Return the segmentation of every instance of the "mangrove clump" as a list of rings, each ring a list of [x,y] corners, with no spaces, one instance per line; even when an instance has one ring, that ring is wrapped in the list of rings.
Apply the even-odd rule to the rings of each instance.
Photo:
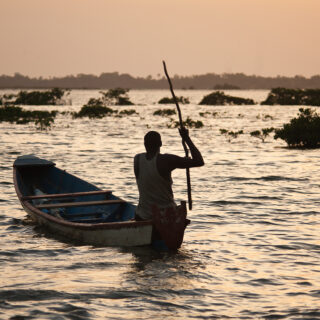
[[[173,97],[171,98],[165,97],[161,99],[157,102],[160,104],[175,104],[175,99],[174,101]],[[188,104],[190,103],[189,99],[182,96],[178,97],[175,98],[177,98],[177,102],[183,104]]]
[[[101,99],[90,98],[87,104],[83,106],[79,112],[75,113],[73,113],[73,117],[76,118],[89,117],[90,119],[97,118],[102,118],[108,115],[110,115],[118,112],[108,107],[106,107]]]
[[[248,99],[237,97],[232,96],[224,94],[224,92],[220,91],[216,91],[208,95],[204,96],[204,98],[200,101],[199,105],[254,105],[255,103],[252,99]]]
[[[123,109],[125,110],[121,110],[119,113],[119,115],[127,115],[129,116],[135,114],[139,114],[135,111],[137,110],[131,109]]]
[[[154,115],[164,116],[168,116],[175,115],[176,113],[175,109],[160,109],[156,110],[153,114]]]
[[[56,111],[33,111],[25,110],[18,106],[2,106],[0,109],[0,122],[5,121],[3,122],[8,122],[18,124],[26,124],[33,121],[38,129],[43,130],[49,128],[54,122],[56,116],[58,112]]]
[[[202,117],[206,117],[211,115],[214,119],[215,118],[218,116],[218,112],[211,112],[213,113],[206,111],[204,112],[199,112],[199,115]]]
[[[296,148],[320,148],[320,117],[315,111],[310,108],[300,108],[299,110],[298,117],[291,119],[289,123],[283,125],[283,127],[275,130],[275,134],[274,138],[283,140],[287,143],[289,147]]]
[[[15,101],[16,97],[16,95],[14,94],[5,94],[1,96],[0,97],[0,105],[13,105]]]
[[[113,88],[115,89],[110,89],[106,92],[101,91],[103,104],[106,105],[133,105],[128,96],[129,89],[119,88]]]
[[[81,109],[78,113],[73,113],[73,118],[88,117],[91,119],[96,118],[102,118],[106,116],[114,113],[118,113],[118,111],[112,109],[107,106],[114,105],[134,105],[129,99],[127,95],[128,89],[117,88],[115,89],[111,89],[106,92],[101,91],[102,97],[98,98],[90,98],[88,102]],[[122,113],[120,112],[121,115],[130,115],[136,113],[135,110],[123,110]]]
[[[18,93],[15,101],[13,101],[13,104],[18,105],[56,105],[63,104],[62,98],[66,91],[62,89],[58,88],[54,88],[48,91],[33,91],[29,92],[25,91],[21,91]]]
[[[225,136],[228,140],[228,142],[230,142],[234,139],[236,139],[239,135],[244,134],[243,130],[235,131],[230,131],[226,129],[220,129],[220,133]]]
[[[261,102],[261,105],[294,105],[315,106],[320,106],[320,89],[288,89],[279,87],[272,89],[265,101]]]
[[[191,118],[187,117],[187,119],[183,121],[182,120],[182,125],[187,128],[194,128],[198,129],[203,127],[204,125],[202,121],[198,120],[192,120]],[[170,124],[167,126],[170,128],[176,128],[180,127],[180,122],[178,121],[174,121],[172,120]]]
[[[261,130],[257,130],[250,132],[250,134],[251,136],[259,139],[263,142],[265,142],[265,140],[269,135],[271,133],[274,131],[274,128],[265,128],[260,131]]]

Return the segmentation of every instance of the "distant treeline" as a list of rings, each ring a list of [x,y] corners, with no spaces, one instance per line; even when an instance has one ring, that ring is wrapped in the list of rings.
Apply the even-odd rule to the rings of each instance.
[[[12,76],[4,75],[0,75],[0,88],[4,89],[15,88],[53,88],[86,89],[108,89],[115,88],[144,89],[168,89],[168,85],[167,81],[164,77],[155,79],[150,76],[145,78],[141,77],[134,77],[128,74],[119,74],[117,71],[112,73],[103,73],[99,76],[88,74],[79,74],[75,76],[71,75],[63,77],[37,78],[32,78],[16,73]],[[246,75],[242,73],[220,75],[212,73],[202,75],[184,76],[175,75],[172,79],[175,89],[228,89],[232,88],[245,89],[270,89],[278,87],[308,89],[313,89],[320,88],[320,75],[316,75],[308,78],[302,76],[288,77],[279,76],[275,77],[266,77],[251,75]]]

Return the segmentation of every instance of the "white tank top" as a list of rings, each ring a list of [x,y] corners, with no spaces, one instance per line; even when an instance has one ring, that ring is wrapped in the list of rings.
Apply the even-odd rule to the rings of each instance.
[[[152,206],[157,205],[160,210],[165,208],[177,206],[175,205],[172,189],[172,179],[168,180],[162,177],[159,173],[156,165],[157,161],[158,154],[151,159],[147,161],[146,152],[138,155],[139,174],[137,178],[137,184],[140,196],[138,205],[136,210],[136,214],[140,217],[145,220],[152,219]]]

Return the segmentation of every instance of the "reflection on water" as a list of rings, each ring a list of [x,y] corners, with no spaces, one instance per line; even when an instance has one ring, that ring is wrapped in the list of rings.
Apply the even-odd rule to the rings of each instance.
[[[163,151],[184,155],[177,130],[167,128],[168,119],[154,116],[153,112],[160,107],[154,103],[168,93],[164,91],[132,91],[130,99],[141,105],[135,107],[138,115],[116,119],[112,117],[97,120],[73,119],[59,114],[53,130],[46,132],[36,131],[32,125],[19,126],[0,122],[0,239],[0,261],[2,268],[0,299],[1,318],[68,319],[184,319],[188,318],[203,319],[225,318],[244,319],[320,319],[319,303],[320,291],[319,197],[320,159],[318,150],[287,150],[283,142],[268,138],[264,144],[251,137],[248,132],[268,127],[278,127],[297,114],[299,107],[236,106],[208,107],[195,105],[206,92],[202,91],[183,91],[176,94],[190,97],[191,105],[181,107],[183,115],[204,122],[205,128],[191,131],[192,136],[204,155],[207,166],[191,170],[194,210],[188,214],[192,222],[187,229],[183,246],[178,253],[159,253],[148,247],[130,248],[104,248],[85,246],[62,240],[29,222],[15,195],[12,178],[12,163],[17,156],[32,153],[56,162],[58,166],[104,189],[112,189],[116,195],[136,204],[138,194],[132,169],[133,155],[143,151],[143,136],[150,128],[160,131],[163,137]],[[99,96],[99,91],[72,91],[74,106],[61,107],[65,110],[78,110],[90,97]],[[174,171],[174,190],[177,202],[186,199],[185,171]],[[219,133],[221,128],[232,130],[244,130],[245,134],[230,143]],[[237,91],[238,95],[260,101],[267,95],[267,91]],[[218,112],[216,116],[201,118],[199,112]],[[273,117],[266,120],[266,113]]]

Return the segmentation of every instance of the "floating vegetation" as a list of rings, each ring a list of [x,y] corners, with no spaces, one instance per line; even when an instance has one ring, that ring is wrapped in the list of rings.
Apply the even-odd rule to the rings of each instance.
[[[91,119],[97,118],[100,119],[108,115],[110,115],[114,113],[117,113],[118,112],[110,108],[100,105],[90,105],[90,100],[92,103],[91,98],[86,106],[85,104],[78,113],[73,113],[73,117],[76,118],[88,117]]]
[[[283,128],[279,129],[275,129],[275,134],[274,138],[283,140],[287,143],[289,147],[296,148],[320,148],[320,117],[315,111],[310,108],[300,108],[299,110],[298,117],[291,119],[289,123],[283,125]]]
[[[213,116],[211,117],[215,118],[220,114],[217,112],[212,112],[206,111],[204,112],[199,112],[199,114],[201,117],[205,117],[207,118],[209,116]]]
[[[265,101],[261,102],[261,105],[294,105],[315,106],[320,106],[320,89],[293,89],[279,88],[275,88],[271,90],[271,91]]]
[[[58,88],[54,88],[48,91],[33,91],[29,92],[25,91],[20,91],[16,96],[14,95],[10,95],[9,98],[10,103],[14,104],[15,105],[61,105],[65,104],[65,101],[61,98],[66,94],[64,93],[69,94],[70,90],[65,90]],[[17,97],[14,101],[12,100],[13,96]]]
[[[265,121],[270,120],[274,120],[274,116],[273,118],[272,116],[267,114],[268,115],[263,115],[265,114],[261,115],[260,114],[256,116],[256,119],[261,119]]]
[[[119,112],[120,115],[128,115],[139,114],[135,111],[137,110],[131,109],[125,109]]]
[[[187,128],[196,128],[196,129],[204,127],[204,125],[202,121],[198,120],[197,121],[190,119],[192,118],[186,117],[188,118],[184,121],[183,122],[183,126]],[[166,126],[169,128],[176,128],[180,127],[180,123],[179,121],[175,121],[171,119],[171,123]]]
[[[263,142],[265,142],[265,140],[269,135],[269,134],[275,130],[274,128],[266,128],[261,130],[257,130],[250,132],[250,134],[251,136],[259,139]],[[224,129],[220,129],[220,133],[225,136],[228,140],[230,142],[234,139],[238,138],[238,136],[244,134],[244,132],[243,130],[235,131],[231,131]]]
[[[199,114],[201,117],[205,117],[212,114],[210,113],[212,112],[205,111],[207,112],[199,112]]]
[[[226,95],[221,91],[217,91],[205,96],[204,97],[199,104],[200,105],[250,105],[254,105],[255,103],[252,99],[248,99]]]
[[[70,111],[60,111],[59,113],[62,115],[73,115],[74,113]]]
[[[20,107],[16,106],[2,106],[0,109],[0,122],[5,121],[3,122],[8,122],[18,124],[26,124],[33,121],[38,129],[43,130],[50,128],[53,123],[58,112],[56,111],[31,111],[25,110]]]
[[[1,96],[0,97],[0,105],[10,105],[14,104],[15,98],[16,100],[16,95],[14,94],[5,94]]]
[[[153,114],[154,115],[164,116],[168,116],[175,115],[176,114],[176,110],[174,109],[160,109],[156,110]]]
[[[97,118],[102,118],[106,116],[114,114],[118,114],[117,110],[114,110],[107,106],[114,105],[134,105],[129,99],[127,95],[128,89],[117,88],[115,89],[111,89],[106,92],[100,92],[103,96],[99,98],[90,98],[88,102],[81,109],[78,113],[73,113],[73,118],[85,117],[89,117],[90,119]],[[131,115],[137,112],[134,110],[122,110],[119,114],[122,115]]]
[[[265,142],[265,140],[269,135],[271,133],[276,129],[273,128],[265,128],[260,131],[261,130],[257,130],[250,132],[250,134],[251,136],[259,139],[263,142]]]
[[[244,134],[243,130],[237,131],[231,131],[224,129],[220,129],[220,133],[225,136],[227,137],[228,141],[229,142],[230,142],[234,139],[236,139],[239,135]]]
[[[102,96],[101,100],[103,105],[107,106],[108,105],[121,105],[119,106],[126,105],[133,105],[133,104],[129,99],[128,95],[129,89],[119,88],[113,88],[115,89],[110,89],[106,92],[101,91],[99,92],[103,95]]]
[[[161,99],[157,102],[160,104],[175,104],[175,100],[174,102],[173,96],[172,98],[165,97]],[[175,98],[177,98],[177,102],[183,104],[188,104],[190,103],[189,99],[182,96],[178,97]]]

